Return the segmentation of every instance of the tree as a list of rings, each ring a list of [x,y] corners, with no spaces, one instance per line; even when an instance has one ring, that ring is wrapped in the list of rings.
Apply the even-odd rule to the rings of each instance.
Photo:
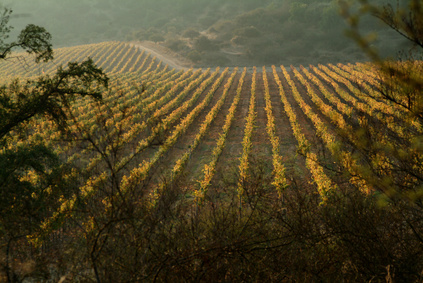
[[[382,197],[388,201],[410,200],[423,208],[423,146],[422,130],[421,126],[423,122],[423,67],[419,59],[423,46],[423,6],[420,0],[410,0],[407,5],[399,4],[394,8],[392,4],[380,5],[371,3],[366,0],[361,0],[358,7],[352,7],[343,2],[342,7],[343,14],[350,24],[348,35],[353,38],[374,63],[378,76],[376,91],[372,93],[364,92],[363,94],[385,102],[392,110],[402,114],[402,119],[397,119],[393,122],[380,123],[380,120],[366,118],[366,125],[357,127],[357,134],[359,142],[350,145],[359,152],[368,170],[367,176],[362,178],[378,192],[382,192]],[[403,53],[396,60],[382,58],[377,50],[372,47],[372,36],[362,36],[360,28],[360,20],[367,14],[377,17],[400,35],[415,45],[409,53]],[[394,123],[396,128],[401,128],[402,132],[393,132],[388,123]],[[373,132],[372,128],[379,130]]]
[[[102,98],[102,91],[108,87],[108,78],[102,70],[96,67],[92,60],[89,59],[81,63],[69,63],[66,68],[60,67],[54,76],[42,76],[35,80],[28,80],[24,82],[16,80],[9,84],[0,87],[0,220],[0,237],[1,247],[4,247],[4,262],[0,262],[5,272],[7,281],[11,282],[21,280],[25,275],[14,270],[11,265],[12,249],[19,253],[19,248],[28,236],[40,229],[39,225],[59,205],[58,198],[71,196],[70,185],[63,179],[67,169],[53,149],[45,144],[44,140],[34,139],[29,141],[25,139],[25,132],[31,130],[27,127],[37,119],[46,119],[53,122],[63,134],[67,132],[67,122],[72,102],[77,96],[90,97],[100,102]],[[22,49],[35,56],[36,62],[53,60],[53,51],[51,41],[51,35],[44,28],[30,24],[20,32],[17,41],[6,43],[12,28],[8,23],[12,10],[5,8],[0,17],[0,59],[7,60],[13,50]],[[20,255],[22,259],[27,255],[26,251]]]
[[[23,49],[30,54],[35,54],[35,58],[36,62],[43,61],[45,62],[53,59],[53,53],[51,41],[51,34],[46,31],[45,28],[41,27],[31,24],[27,25],[20,33],[17,41],[6,43],[3,41],[9,38],[9,34],[13,28],[8,24],[12,10],[7,8],[6,7],[0,17],[0,59],[6,59],[14,49],[19,48]]]

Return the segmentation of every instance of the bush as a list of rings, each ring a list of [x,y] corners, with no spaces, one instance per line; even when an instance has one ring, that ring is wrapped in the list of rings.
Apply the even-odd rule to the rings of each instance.
[[[148,39],[151,41],[156,42],[160,42],[165,41],[165,38],[160,34],[153,34],[151,35],[150,35]]]
[[[230,60],[225,55],[218,53],[206,53],[202,56],[202,60],[205,64],[206,63],[211,66],[229,66],[230,64]]]
[[[185,30],[182,35],[183,37],[193,39],[201,35],[200,34],[197,30],[196,30],[192,28],[188,28],[190,29]]]
[[[250,38],[255,38],[261,36],[261,32],[255,27],[253,26],[249,26],[251,27],[245,27],[238,29],[234,32],[234,35]]]
[[[201,53],[195,50],[190,51],[187,55],[187,58],[191,60],[192,62],[196,63],[200,61],[201,61],[202,57]]]
[[[272,185],[269,164],[252,157],[247,181],[243,183],[243,193],[240,200],[234,180],[238,180],[237,173],[228,179],[229,183],[208,190],[203,203],[196,203],[190,196],[193,192],[185,190],[184,174],[173,182],[166,182],[157,200],[152,205],[148,191],[148,182],[133,187],[126,198],[111,199],[116,215],[106,213],[99,202],[105,195],[97,194],[69,221],[67,231],[63,230],[60,242],[46,241],[43,245],[56,253],[45,261],[55,273],[49,274],[45,269],[43,276],[58,280],[63,274],[71,281],[109,281],[152,281],[239,282],[243,281],[288,282],[381,282],[388,278],[393,278],[399,282],[418,282],[422,280],[423,260],[423,242],[418,232],[423,230],[423,209],[407,202],[394,203],[381,207],[376,196],[368,196],[346,185],[323,204],[313,185],[299,179],[293,179],[280,198]],[[74,221],[79,219],[88,225],[92,230],[88,233],[74,225]],[[226,168],[224,172],[237,172],[236,168]],[[95,244],[101,240],[101,247]]]
[[[195,40],[194,44],[194,48],[199,51],[217,51],[218,48],[214,42],[209,39],[205,36],[200,36],[199,38]]]
[[[231,44],[236,45],[246,45],[248,43],[248,39],[244,37],[240,36],[235,36],[230,40]]]
[[[172,50],[177,52],[182,50],[186,48],[186,46],[185,42],[179,39],[175,38],[170,38],[172,39],[167,39],[165,42],[165,46]]]

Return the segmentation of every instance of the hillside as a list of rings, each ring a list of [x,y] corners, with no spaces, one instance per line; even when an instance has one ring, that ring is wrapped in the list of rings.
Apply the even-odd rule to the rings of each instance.
[[[310,66],[296,68],[276,67],[244,69],[233,68],[199,69],[174,69],[150,54],[132,45],[118,41],[56,49],[56,59],[51,63],[35,65],[4,62],[0,67],[3,80],[17,75],[30,76],[53,73],[57,66],[71,60],[79,61],[91,55],[95,62],[112,76],[112,88],[104,97],[105,101],[113,105],[106,117],[106,128],[85,129],[95,137],[112,134],[105,139],[109,142],[117,138],[120,145],[117,163],[123,162],[127,177],[137,179],[141,169],[143,178],[152,177],[151,190],[160,188],[163,177],[168,182],[181,175],[187,178],[185,183],[189,188],[188,194],[193,196],[196,191],[206,189],[215,190],[229,186],[224,181],[236,186],[242,183],[251,164],[259,160],[263,163],[267,178],[278,180],[275,190],[279,190],[294,179],[313,183],[316,191],[325,196],[328,182],[332,184],[348,182],[354,184],[355,180],[342,180],[343,176],[333,173],[339,170],[347,170],[354,175],[361,171],[360,158],[348,154],[348,147],[333,147],[340,141],[346,144],[345,138],[351,142],[356,142],[352,126],[362,123],[362,115],[371,117],[376,110],[378,122],[391,128],[390,119],[402,119],[402,109],[392,110],[392,106],[360,93],[373,94],[377,78],[370,65],[363,64],[347,65],[342,64]],[[102,174],[92,168],[103,168],[102,160],[88,148],[67,156],[68,163],[76,160],[92,174]],[[76,119],[90,128],[98,117],[106,114],[98,111],[96,105],[80,101],[74,106]],[[48,124],[36,124],[37,131],[30,134],[53,142],[57,134]],[[123,140],[114,134],[117,124],[121,128]],[[330,172],[319,162],[340,168]],[[239,168],[239,172],[231,172],[227,168]],[[126,111],[124,117],[121,112],[123,107]],[[324,159],[319,161],[322,150]],[[65,152],[74,150],[57,149]]]
[[[175,52],[193,62],[196,67],[236,66],[287,65],[338,63],[352,63],[367,60],[353,41],[345,36],[346,25],[344,20],[340,15],[340,7],[337,1],[329,0],[267,0],[263,1],[239,0],[224,1],[186,0],[175,1],[165,0],[154,1],[146,0],[134,1],[84,0],[76,1],[22,0],[3,3],[11,7],[16,15],[11,23],[18,31],[29,21],[44,27],[52,33],[54,46],[69,46],[110,41],[152,41]],[[407,50],[408,46],[403,39],[382,25],[374,18],[364,17],[361,26],[363,34],[375,32],[380,35],[372,44],[385,56],[397,56],[397,50]]]
[[[281,66],[195,68],[178,55],[151,42],[130,42],[113,41],[56,49],[53,62],[36,64],[27,55],[16,53],[0,64],[0,78],[3,83],[53,75],[58,66],[90,57],[110,76],[109,89],[102,93],[103,101],[81,97],[74,100],[68,114],[68,132],[60,132],[52,121],[38,115],[7,136],[7,146],[0,150],[5,154],[42,144],[54,150],[59,159],[46,184],[33,172],[39,168],[26,168],[15,172],[23,184],[40,184],[41,189],[12,199],[1,211],[9,217],[0,228],[5,251],[0,258],[0,282],[12,276],[27,280],[73,282],[152,282],[160,281],[213,282],[297,282],[330,281],[367,282],[375,278],[382,281],[394,274],[402,282],[417,282],[421,276],[423,247],[419,235],[423,224],[418,191],[412,189],[421,181],[410,174],[421,174],[421,139],[423,128],[418,117],[409,115],[403,107],[380,98],[380,79],[376,66],[370,63]],[[39,223],[25,228],[11,211],[18,205],[24,212],[25,221]],[[388,204],[387,198],[396,192],[383,190],[393,182],[404,190],[398,190],[399,197]],[[421,61],[394,64],[415,64],[411,70],[422,70]],[[402,163],[415,171],[402,173]],[[20,93],[16,83],[9,86],[16,90],[18,102]],[[11,195],[27,188],[11,188]],[[421,73],[412,71],[410,76],[421,78]],[[22,237],[20,230],[33,229]]]

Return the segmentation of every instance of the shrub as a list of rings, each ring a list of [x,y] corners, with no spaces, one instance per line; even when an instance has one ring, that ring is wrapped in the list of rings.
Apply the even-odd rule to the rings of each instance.
[[[165,38],[160,34],[153,34],[151,35],[150,35],[148,39],[151,41],[156,42],[160,42],[165,41]]]
[[[218,47],[217,48],[216,44],[205,36],[200,36],[199,38],[195,40],[194,44],[194,48],[199,51],[216,51]]]
[[[175,38],[170,38],[172,39],[167,39],[165,42],[166,47],[167,47],[172,50],[177,52],[183,50],[186,46],[185,42],[179,39]]]
[[[182,35],[183,37],[192,39],[197,37],[200,36],[200,33],[196,30],[192,28],[189,28],[184,31]]]
[[[194,50],[190,51],[187,55],[187,58],[194,62],[195,63],[199,62],[200,60],[201,62],[202,57],[201,53],[196,50]]]
[[[253,38],[261,36],[261,32],[255,27],[253,26],[249,26],[251,27],[245,27],[238,29],[234,32],[234,35],[241,36],[249,38]]]

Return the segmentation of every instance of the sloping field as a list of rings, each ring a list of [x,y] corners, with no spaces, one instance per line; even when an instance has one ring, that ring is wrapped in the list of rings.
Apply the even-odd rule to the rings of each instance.
[[[65,65],[70,61],[74,61],[81,62],[89,57],[91,57],[97,65],[107,72],[114,73],[153,71],[164,67],[154,56],[135,47],[121,42],[105,42],[98,44],[91,44],[72,47],[67,47],[54,50],[54,60],[47,63],[36,64],[32,58],[28,54],[15,53],[11,58],[6,61],[1,62],[0,67],[0,76],[3,78],[11,76],[25,76],[30,77],[45,74],[53,74],[59,65]]]
[[[149,54],[131,45],[119,42],[108,42],[60,49],[55,50],[55,61],[36,65],[23,55],[18,61],[9,60],[0,64],[0,75],[5,82],[15,76],[27,77],[54,73],[57,67],[69,61],[81,61],[90,57],[111,76],[111,88],[104,96],[104,105],[81,98],[75,102],[71,130],[79,142],[67,143],[60,142],[59,134],[50,123],[40,120],[27,127],[28,140],[41,138],[52,144],[68,163],[82,169],[80,184],[86,197],[110,180],[110,172],[116,173],[120,193],[142,184],[150,189],[152,200],[166,187],[180,181],[186,187],[188,196],[202,199],[208,193],[218,193],[223,188],[233,188],[241,193],[258,166],[271,181],[275,193],[280,193],[295,180],[312,184],[323,200],[329,189],[336,190],[338,186],[355,186],[367,192],[373,189],[362,177],[368,168],[359,155],[351,153],[349,145],[358,142],[354,126],[366,123],[366,119],[375,119],[400,136],[403,129],[391,122],[403,119],[402,111],[364,94],[372,94],[377,80],[369,64],[313,66],[296,68],[277,66],[254,69],[251,73],[242,68],[229,69],[185,70],[172,69]],[[409,125],[421,133],[421,125],[410,121]]]

